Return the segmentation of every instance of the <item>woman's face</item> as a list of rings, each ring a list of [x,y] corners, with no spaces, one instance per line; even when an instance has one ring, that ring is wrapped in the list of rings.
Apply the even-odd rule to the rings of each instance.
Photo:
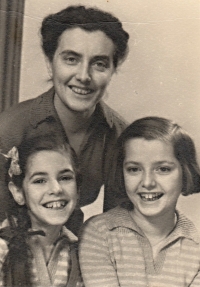
[[[84,113],[85,112],[93,113],[96,105],[102,97],[115,69],[113,63],[113,56],[115,49],[114,42],[100,30],[89,32],[77,27],[66,30],[61,34],[52,62],[49,62],[49,67],[51,72],[56,93],[55,98],[55,103],[57,102],[58,106],[61,105],[65,107],[71,111]]]
[[[27,205],[32,224],[32,227],[37,229],[43,226],[62,226],[69,218],[76,205],[77,199],[77,189],[75,173],[68,155],[66,152],[50,151],[39,151],[28,158],[25,177],[23,181],[23,186],[21,192],[24,202]]]
[[[134,210],[133,211],[136,216],[148,218],[149,217],[170,216],[174,214],[175,209],[178,198],[182,190],[182,169],[179,161],[175,158],[172,144],[170,143],[159,140],[147,140],[143,138],[135,138],[127,141],[125,145],[125,157],[123,165],[123,169],[125,188],[128,196],[134,206]]]

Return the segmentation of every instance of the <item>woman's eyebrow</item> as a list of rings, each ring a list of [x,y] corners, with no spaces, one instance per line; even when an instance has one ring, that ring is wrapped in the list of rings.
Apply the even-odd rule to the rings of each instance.
[[[83,56],[79,53],[75,51],[71,50],[64,50],[58,54],[61,55],[72,55],[76,57],[80,57]]]
[[[105,55],[97,55],[93,57],[93,60],[97,61],[100,60],[104,60],[109,61],[110,60],[109,56]]]

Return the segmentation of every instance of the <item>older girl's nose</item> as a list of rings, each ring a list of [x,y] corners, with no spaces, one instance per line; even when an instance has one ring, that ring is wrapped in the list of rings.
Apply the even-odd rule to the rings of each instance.
[[[142,187],[146,188],[148,190],[152,190],[156,185],[155,177],[153,173],[154,172],[144,172],[142,179]]]

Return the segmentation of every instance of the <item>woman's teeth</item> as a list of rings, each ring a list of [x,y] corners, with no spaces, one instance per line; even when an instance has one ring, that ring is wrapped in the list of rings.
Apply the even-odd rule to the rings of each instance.
[[[65,207],[67,203],[66,201],[54,201],[56,202],[51,202],[44,204],[44,207],[52,209],[59,209]]]
[[[140,196],[143,201],[154,201],[159,199],[164,195],[161,193],[141,193]]]
[[[75,87],[71,87],[72,91],[78,94],[85,95],[92,93],[92,90],[90,89],[83,89]]]

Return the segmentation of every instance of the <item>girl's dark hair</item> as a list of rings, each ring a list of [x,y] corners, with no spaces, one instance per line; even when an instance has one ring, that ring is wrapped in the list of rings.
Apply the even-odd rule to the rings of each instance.
[[[111,14],[100,10],[96,8],[87,8],[84,6],[70,6],[57,13],[49,15],[43,20],[41,29],[42,41],[42,47],[45,54],[51,62],[53,59],[53,57],[57,48],[60,36],[65,30],[79,27],[80,28],[91,32],[99,30],[105,33],[113,42],[115,46],[115,50],[113,60],[115,69],[125,58],[128,52],[128,44],[129,34],[122,28],[122,24],[119,19],[115,17]]]
[[[195,146],[193,141],[186,131],[185,131],[177,124],[167,119],[159,117],[146,117],[135,121],[126,128],[123,132],[119,138],[117,143],[113,167],[112,177],[111,181],[113,190],[117,191],[117,197],[122,198],[129,201],[126,192],[124,183],[123,168],[123,163],[125,156],[125,145],[128,140],[136,138],[143,138],[147,140],[159,140],[171,143],[174,149],[174,154],[176,158],[179,162],[182,168],[183,175],[182,180],[182,194],[186,196],[190,194],[196,193],[200,192],[200,171],[198,163],[197,163]]]
[[[10,237],[8,247],[9,250],[3,264],[4,286],[31,286],[31,253],[27,244],[27,240],[30,235],[27,229],[31,228],[31,222],[28,213],[27,207],[18,205],[14,200],[10,192],[9,194],[9,202],[7,206],[7,218],[9,222],[9,227]],[[19,154],[19,164],[22,171],[21,175],[13,175],[10,180],[8,174],[6,179],[7,183],[12,180],[15,185],[21,189],[26,172],[27,161],[30,156],[39,151],[57,151],[68,155],[75,173],[77,184],[77,189],[79,189],[81,179],[78,170],[78,163],[74,151],[70,148],[69,144],[63,142],[57,135],[50,134],[48,135],[40,136],[24,140],[18,148]],[[10,161],[6,163],[7,172],[10,166]]]

